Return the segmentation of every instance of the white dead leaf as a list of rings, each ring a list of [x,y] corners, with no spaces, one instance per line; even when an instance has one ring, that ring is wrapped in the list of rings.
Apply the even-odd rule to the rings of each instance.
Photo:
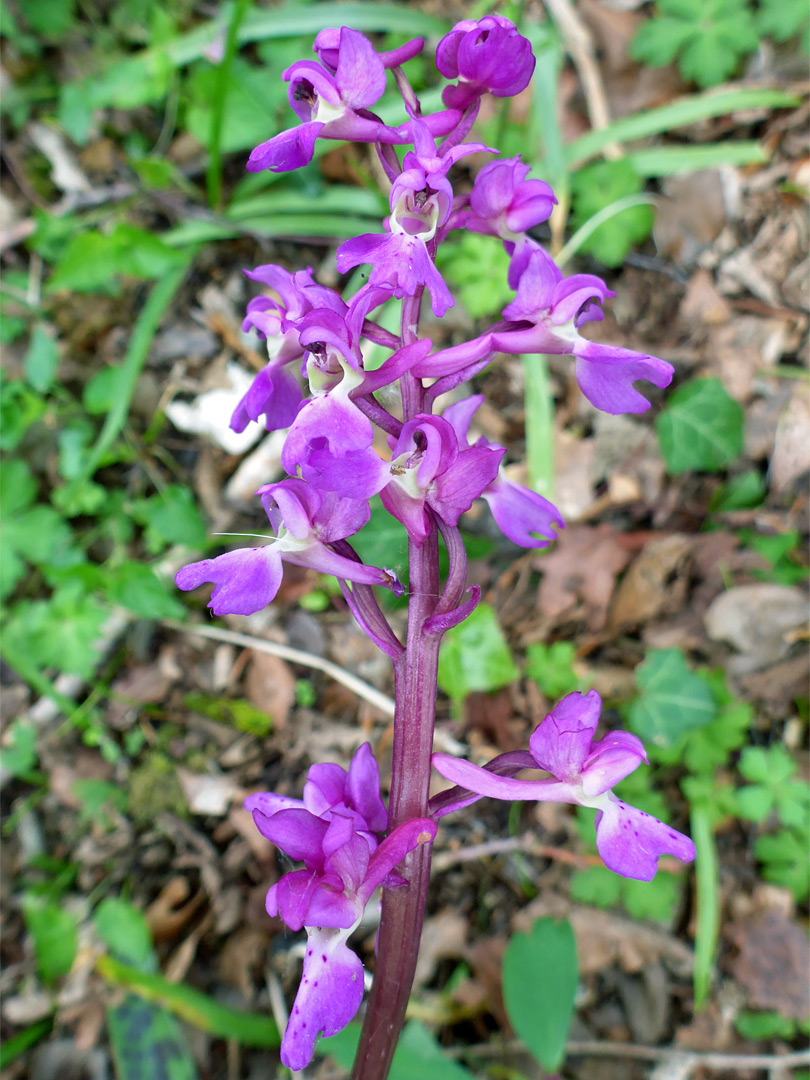
[[[281,429],[271,433],[264,438],[256,449],[242,461],[226,485],[224,494],[227,503],[254,507],[256,490],[263,484],[274,482],[282,476],[284,471],[281,464],[281,453],[287,434],[287,429]]]
[[[180,767],[176,770],[178,779],[192,813],[219,817],[225,815],[239,788],[237,783],[229,774],[213,775],[199,775]]]
[[[56,129],[39,122],[28,124],[28,132],[35,145],[48,160],[52,167],[51,178],[55,186],[65,192],[90,191],[92,186],[88,178],[81,169],[68,148],[63,136]]]
[[[705,626],[710,639],[725,641],[750,658],[753,666],[748,665],[748,670],[755,670],[785,657],[791,648],[790,632],[806,623],[808,608],[807,598],[801,589],[768,583],[733,586],[714,600],[705,615]]]
[[[229,426],[233,411],[252,383],[256,373],[247,372],[235,363],[228,363],[226,373],[231,383],[231,387],[218,387],[202,393],[192,402],[172,401],[166,406],[165,413],[174,425],[183,432],[204,435],[230,454],[238,455],[244,453],[254,445],[261,436],[262,428],[256,424],[251,424],[241,433],[233,432]]]

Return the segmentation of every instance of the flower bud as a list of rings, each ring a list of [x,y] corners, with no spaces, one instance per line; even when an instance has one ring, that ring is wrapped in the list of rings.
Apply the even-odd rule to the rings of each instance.
[[[520,34],[512,23],[502,16],[491,15],[479,20],[465,20],[459,23],[440,41],[436,55],[436,67],[447,79],[459,78],[458,86],[445,88],[442,98],[446,107],[464,109],[485,93],[498,97],[510,97],[524,90],[530,81],[535,64],[530,42]]]

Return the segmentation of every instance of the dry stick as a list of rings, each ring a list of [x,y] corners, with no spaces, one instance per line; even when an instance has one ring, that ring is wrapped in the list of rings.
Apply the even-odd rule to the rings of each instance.
[[[473,846],[434,853],[433,866],[436,871],[443,871],[457,864],[495,855],[516,852],[547,858],[582,868],[591,866],[604,867],[604,862],[599,855],[578,854],[564,849],[540,843],[532,832],[520,837],[498,838]],[[663,872],[677,874],[684,868],[675,859],[662,859],[659,864],[659,870]]]
[[[712,1070],[729,1069],[753,1069],[770,1070],[787,1067],[792,1068],[810,1065],[810,1051],[794,1051],[783,1054],[754,1054],[693,1051],[685,1048],[661,1047],[594,1041],[571,1041],[566,1044],[566,1055],[573,1056],[612,1057],[648,1061],[682,1061],[698,1067]],[[449,1056],[460,1057],[469,1053],[481,1057],[497,1057],[509,1052],[525,1049],[524,1045],[519,1039],[497,1045],[491,1043],[449,1049],[445,1051]]]
[[[598,131],[609,127],[610,117],[606,95],[596,59],[592,37],[569,0],[544,0],[564,39],[565,44],[579,75],[585,97],[589,117],[592,127]],[[614,160],[623,156],[621,147],[616,141],[606,144],[603,152],[606,158]]]
[[[321,671],[343,685],[387,715],[393,717],[395,709],[394,701],[377,689],[332,662],[306,652],[249,635],[212,626],[193,626],[170,620],[163,620],[161,625],[182,633],[191,634],[217,641],[221,641],[276,656],[285,660]]]

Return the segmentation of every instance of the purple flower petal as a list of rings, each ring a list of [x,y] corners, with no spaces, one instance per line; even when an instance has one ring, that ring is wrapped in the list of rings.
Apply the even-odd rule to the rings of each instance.
[[[301,404],[302,396],[296,377],[286,367],[270,364],[257,374],[247,392],[236,407],[230,422],[231,430],[242,433],[250,421],[258,421],[261,415],[265,414],[265,426],[268,431],[289,427],[294,421]]]
[[[461,514],[469,510],[473,503],[497,477],[501,460],[505,452],[503,448],[491,446],[476,446],[461,451],[453,465],[436,478],[428,501],[444,521],[455,526]]]
[[[281,809],[268,818],[259,809],[254,809],[253,814],[255,823],[261,834],[285,852],[291,859],[304,861],[308,867],[322,868],[324,859],[323,843],[330,824],[305,809]]]
[[[506,801],[525,800],[564,802],[574,804],[580,801],[575,784],[558,782],[550,779],[532,781],[497,775],[468,761],[437,752],[432,758],[433,767],[443,776],[459,786],[479,795]]]
[[[369,108],[375,104],[385,91],[386,79],[383,64],[367,38],[359,32],[345,26],[341,28],[337,68],[335,74],[335,80],[339,88],[342,100],[353,109]]]
[[[347,786],[348,803],[362,815],[372,833],[381,833],[387,828],[388,815],[380,794],[379,767],[368,743],[364,743],[358,748],[353,757],[348,771]]]
[[[555,528],[564,528],[564,522],[558,510],[547,500],[537,493],[500,476],[482,493],[501,532],[516,544],[529,548],[543,548],[556,539]]]
[[[362,962],[345,944],[350,931],[312,927],[307,929],[308,939],[302,979],[281,1045],[281,1059],[283,1064],[295,1072],[303,1070],[312,1059],[316,1040],[319,1035],[327,1037],[338,1033],[352,1020],[360,1006],[364,987]]]
[[[557,780],[578,783],[583,764],[588,756],[601,711],[601,700],[598,693],[593,690],[584,695],[578,692],[572,693],[563,698],[538,726],[530,737],[530,750],[539,767],[550,772]]]
[[[609,732],[603,739],[594,743],[582,769],[582,787],[586,796],[597,796],[607,791],[637,768],[642,762],[649,763],[643,745],[638,736],[622,731]]]
[[[203,560],[183,567],[175,576],[177,587],[185,591],[195,589],[204,582],[212,582],[214,586],[208,606],[216,615],[233,614],[249,615],[262,609],[273,600],[281,583],[282,577],[281,556],[272,543],[264,547],[242,549],[226,553],[214,559]]]
[[[257,792],[245,797],[244,808],[251,813],[255,810],[265,817],[270,817],[281,810],[290,809],[309,809],[303,801],[269,792]],[[258,829],[261,833],[261,825],[256,821]]]
[[[291,930],[300,930],[307,923],[310,901],[321,880],[320,875],[317,870],[308,867],[285,875],[268,891],[266,902],[266,910],[271,917],[278,915]]]
[[[585,397],[597,408],[610,414],[639,413],[649,408],[650,403],[632,384],[637,380],[643,379],[660,388],[668,387],[675,372],[672,365],[661,359],[614,346],[601,345],[580,339],[576,344],[576,379]]]
[[[659,855],[670,854],[685,862],[691,862],[695,857],[695,846],[689,838],[644,812],[630,806],[611,795],[607,806],[596,817],[596,838],[598,851],[606,866],[614,872],[626,877],[646,881],[652,880],[656,874]]]
[[[358,893],[359,898],[366,904],[374,891],[407,854],[422,844],[432,842],[437,832],[437,825],[430,818],[418,818],[407,821],[396,828],[380,844],[370,857],[366,874]]]

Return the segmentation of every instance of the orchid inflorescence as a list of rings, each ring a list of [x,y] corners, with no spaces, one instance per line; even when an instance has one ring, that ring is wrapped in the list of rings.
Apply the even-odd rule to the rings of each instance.
[[[394,662],[396,708],[389,810],[382,801],[378,768],[367,743],[356,752],[347,772],[334,763],[313,765],[301,801],[270,793],[251,794],[246,803],[261,833],[304,868],[285,874],[268,892],[266,909],[293,930],[305,929],[308,941],[301,982],[282,1044],[282,1062],[296,1071],[310,1062],[318,1034],[334,1035],[355,1016],[363,995],[363,965],[347,943],[376,887],[383,886],[383,903],[373,987],[353,1076],[371,1080],[386,1077],[413,976],[437,820],[481,797],[566,802],[596,809],[596,847],[609,869],[628,877],[650,881],[662,853],[691,861],[695,851],[690,839],[617,798],[610,789],[647,758],[638,737],[618,730],[593,741],[602,706],[597,692],[570,694],[550,712],[529,739],[529,750],[500,755],[483,768],[446,754],[432,754],[432,766],[455,786],[428,799],[439,644],[444,633],[467,617],[479,600],[479,588],[466,586],[466,555],[457,522],[482,497],[506,538],[525,548],[545,548],[564,524],[558,510],[539,494],[510,480],[502,468],[505,448],[469,434],[483,397],[460,391],[500,353],[572,355],[579,387],[594,407],[610,413],[638,413],[650,404],[633,383],[642,378],[662,389],[672,380],[672,367],[661,359],[582,338],[581,325],[602,318],[601,303],[614,295],[597,276],[579,273],[566,278],[529,231],[549,218],[557,199],[519,158],[494,160],[479,170],[469,193],[455,192],[448,173],[467,154],[498,151],[466,140],[485,94],[506,98],[527,88],[535,66],[530,44],[505,17],[461,21],[437,46],[436,68],[455,84],[444,87],[442,110],[426,116],[400,65],[422,52],[422,38],[382,54],[360,33],[347,27],[320,31],[314,43],[318,61],[300,60],[285,71],[291,105],[302,122],[254,149],[249,170],[289,171],[311,162],[318,138],[374,144],[391,190],[383,232],[350,238],[336,249],[339,272],[370,264],[367,282],[346,302],[307,271],[265,265],[247,274],[272,292],[250,300],[244,325],[265,338],[269,358],[232,415],[235,432],[261,420],[268,431],[288,428],[281,457],[289,478],[258,489],[273,532],[267,543],[187,565],[176,576],[181,590],[214,583],[209,605],[215,614],[252,614],[272,602],[280,586],[284,561],[334,575],[359,625]],[[438,245],[455,229],[499,238],[510,258],[508,282],[516,294],[498,321],[472,340],[435,351],[431,338],[419,336],[419,308],[425,291],[438,319],[455,303],[434,262]],[[377,602],[373,585],[404,591],[392,568],[365,565],[348,540],[368,522],[374,494],[406,530],[409,547],[409,615],[406,642],[400,640]],[[408,120],[391,128],[370,111],[385,91],[387,70],[392,71]],[[374,320],[375,311],[393,299],[402,300],[401,333],[396,336]],[[363,352],[372,344],[390,353],[381,365],[366,369]],[[444,584],[438,579],[439,534],[447,550],[449,568]],[[521,779],[526,769],[544,771],[546,779]]]

